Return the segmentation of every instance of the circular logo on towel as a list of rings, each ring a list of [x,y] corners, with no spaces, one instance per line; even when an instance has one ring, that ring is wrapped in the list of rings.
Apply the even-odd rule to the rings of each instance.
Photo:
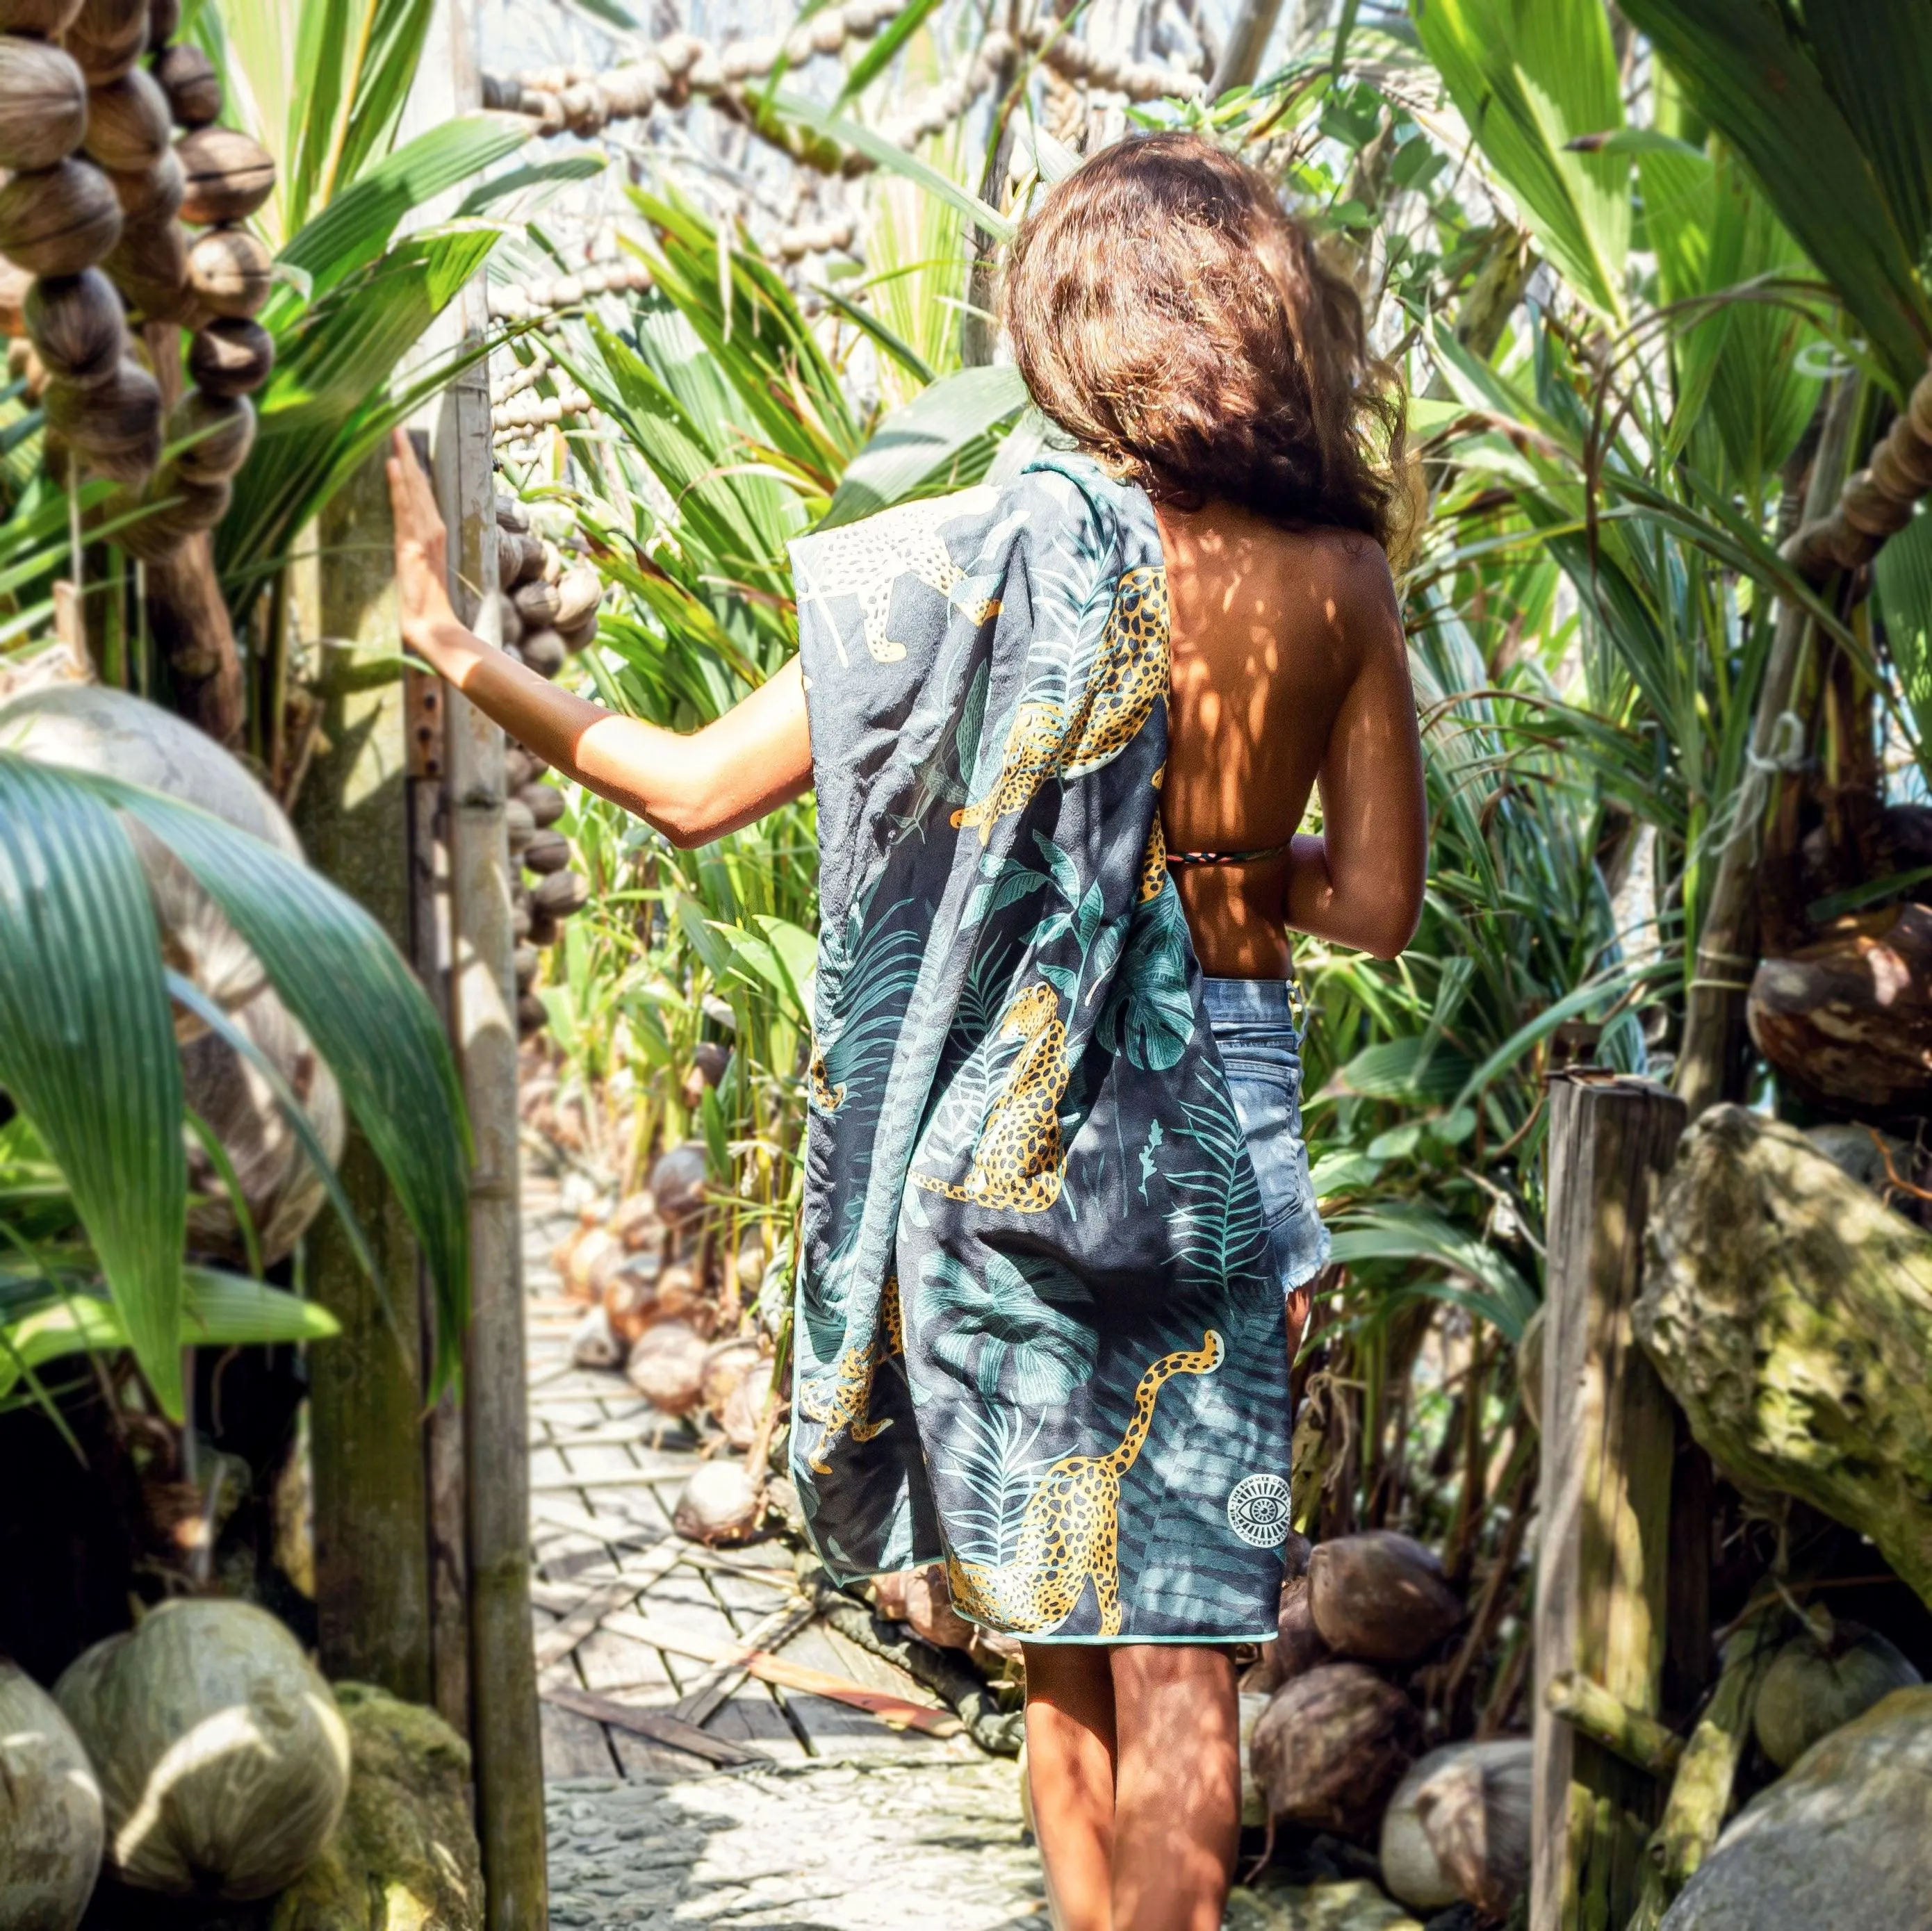
[[[1255,1474],[1238,1482],[1228,1496],[1226,1512],[1231,1528],[1245,1543],[1259,1547],[1277,1547],[1286,1541],[1291,1528],[1291,1492],[1288,1482],[1274,1474]]]

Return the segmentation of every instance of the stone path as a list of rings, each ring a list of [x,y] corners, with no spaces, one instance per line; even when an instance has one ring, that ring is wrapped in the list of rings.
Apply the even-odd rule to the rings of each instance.
[[[711,1553],[680,1542],[670,1528],[677,1492],[716,1441],[662,1418],[616,1374],[572,1368],[567,1336],[581,1311],[566,1305],[549,1261],[551,1250],[574,1222],[575,1198],[534,1171],[524,1181],[536,1641],[541,1657],[593,1619],[598,1624],[540,1670],[544,1759],[550,1800],[553,1923],[561,1931],[634,1931],[717,1922],[796,1931],[876,1931],[883,1909],[963,1931],[1046,1924],[1036,1856],[1021,1831],[1016,1765],[985,1757],[963,1735],[941,1739],[889,1726],[862,1709],[741,1678],[712,1708],[704,1707],[717,1673],[701,1652],[728,1647],[796,1600],[782,1544]],[[782,1659],[935,1710],[937,1701],[912,1678],[816,1624],[782,1642]],[[586,1696],[664,1717],[682,1717],[754,1761],[727,1771],[584,1711]]]

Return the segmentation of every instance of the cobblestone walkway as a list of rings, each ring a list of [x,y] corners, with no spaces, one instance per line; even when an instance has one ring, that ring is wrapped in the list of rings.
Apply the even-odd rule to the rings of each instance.
[[[571,1780],[550,1786],[551,1921],[561,1931],[668,1931],[673,1927],[730,1924],[772,1931],[878,1931],[882,1925],[943,1926],[949,1931],[1042,1930],[1047,1922],[1036,1855],[1020,1832],[1013,1764],[981,1759],[973,1762],[810,1763],[679,1777],[658,1773],[627,1781]]]

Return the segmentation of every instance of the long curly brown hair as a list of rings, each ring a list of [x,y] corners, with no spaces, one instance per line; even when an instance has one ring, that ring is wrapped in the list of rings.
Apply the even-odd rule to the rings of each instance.
[[[1019,369],[1040,409],[1109,467],[1140,482],[1156,497],[1186,504],[1230,499],[1283,526],[1337,526],[1398,544],[1409,522],[1400,377],[1369,349],[1360,301],[1350,283],[1320,259],[1306,226],[1286,211],[1263,175],[1198,135],[1165,132],[1126,139],[1103,151],[1053,187],[1019,229],[1004,280],[1001,319]]]

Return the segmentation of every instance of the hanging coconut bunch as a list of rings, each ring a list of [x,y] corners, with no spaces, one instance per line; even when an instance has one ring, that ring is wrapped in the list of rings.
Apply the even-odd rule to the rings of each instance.
[[[177,0],[85,0],[79,26],[98,18],[103,72],[88,70],[91,108],[87,150],[110,173],[125,217],[122,240],[106,265],[130,305],[148,320],[178,322],[194,331],[187,363],[190,388],[166,423],[166,442],[176,453],[148,484],[142,499],[151,512],[128,532],[129,547],[151,558],[170,553],[191,535],[217,525],[230,505],[232,478],[250,453],[256,427],[251,396],[272,371],[273,342],[255,319],[272,288],[273,261],[266,245],[244,225],[274,191],[274,161],[248,135],[217,124],[224,105],[220,76],[199,48],[167,44],[179,20]],[[152,64],[111,73],[130,27],[122,16],[140,26],[142,51],[152,50]]]
[[[0,192],[0,250],[9,264],[0,302],[10,334],[16,321],[28,347],[9,364],[46,409],[50,442],[64,467],[72,463],[124,481],[140,482],[153,471],[162,452],[162,398],[158,385],[136,359],[120,299],[99,268],[112,259],[124,240],[124,212],[112,180],[96,151],[97,101],[104,89],[114,103],[98,115],[110,150],[121,130],[118,83],[137,59],[146,34],[146,1],[130,16],[128,0],[0,0],[0,167],[11,171]]]

